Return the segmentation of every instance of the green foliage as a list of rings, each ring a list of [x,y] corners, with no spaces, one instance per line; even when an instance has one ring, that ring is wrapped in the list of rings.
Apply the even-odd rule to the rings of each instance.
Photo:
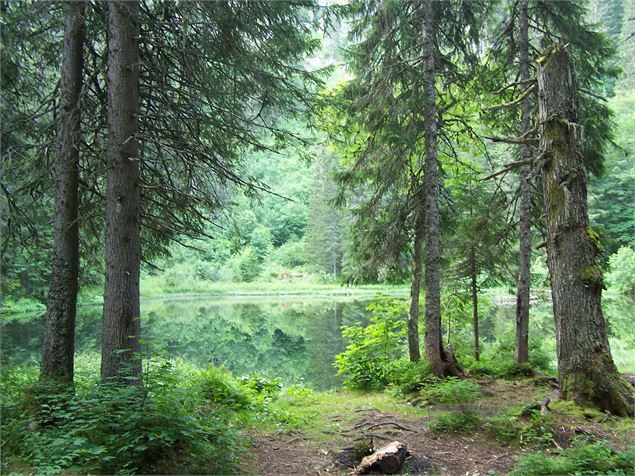
[[[519,405],[513,406],[494,416],[486,423],[484,427],[487,433],[502,444],[507,445],[520,445],[536,447],[550,447],[552,443],[556,421],[554,416],[550,414],[541,414],[540,410],[535,408],[533,403]]]
[[[600,475],[626,475],[631,474],[635,465],[635,450],[631,449],[623,452],[615,451],[603,442],[587,443],[583,440],[575,441],[572,447],[562,450],[558,456],[552,456],[540,454],[529,454],[520,456],[516,467],[511,474],[515,476],[544,475],[567,475],[571,474]]]
[[[307,259],[305,255],[305,244],[301,241],[293,241],[291,242],[286,242],[274,251],[273,259],[285,267],[290,268],[294,268],[303,266],[307,263]]]
[[[199,378],[200,391],[202,396],[207,400],[212,403],[238,409],[246,408],[252,405],[252,401],[250,396],[242,386],[237,385],[232,375],[224,369],[212,366],[200,373]]]
[[[101,384],[92,359],[80,359],[75,392],[64,392],[52,387],[37,384],[38,375],[37,368],[32,366],[3,369],[1,401],[3,445],[2,472],[10,472],[15,467],[30,467],[36,474],[57,474],[64,472],[87,474],[161,474],[177,472],[181,474],[230,474],[237,471],[238,456],[243,449],[236,429],[254,423],[289,428],[300,428],[307,423],[310,414],[305,407],[316,398],[310,389],[299,386],[282,387],[279,381],[257,374],[237,379],[225,370],[215,367],[199,370],[182,361],[152,360],[144,374],[143,386],[118,386]]]
[[[343,353],[337,355],[335,365],[338,370],[338,375],[346,375],[345,385],[365,389],[379,389],[385,387],[393,381],[394,377],[389,373],[391,361],[403,355],[406,335],[406,327],[405,314],[407,310],[407,302],[401,301],[385,296],[379,296],[366,308],[371,312],[370,323],[367,327],[357,326],[344,326],[342,330],[343,336],[347,338],[350,342]]]
[[[10,299],[2,303],[2,307],[0,309],[0,314],[10,314],[33,313],[35,312],[40,313],[46,311],[46,306],[34,299],[28,298],[20,298],[14,301]]]
[[[430,429],[433,433],[440,434],[446,433],[459,434],[464,434],[473,432],[477,427],[480,420],[480,417],[478,413],[470,410],[465,410],[461,411],[445,413],[440,414],[430,425]]]
[[[535,333],[530,335],[529,346],[529,363],[517,364],[514,359],[515,341],[515,330],[512,327],[498,331],[495,341],[483,344],[479,362],[470,355],[460,357],[461,363],[470,376],[477,377],[505,378],[512,379],[533,376],[536,371],[547,373],[552,373],[553,358],[549,348],[544,345],[544,339],[538,337]]]
[[[618,251],[609,258],[609,264],[610,270],[606,277],[610,290],[620,293],[635,296],[635,251],[631,248],[623,246],[618,249]]]
[[[390,385],[397,394],[404,394],[416,392],[436,380],[428,363],[424,359],[413,363],[407,356],[403,356],[389,363],[387,367],[387,377],[390,381]]]
[[[457,404],[464,405],[481,397],[480,387],[471,381],[454,377],[449,377],[439,382],[427,387],[421,392],[430,403]]]
[[[205,411],[203,398],[191,388],[183,369],[176,372],[168,361],[154,365],[153,370],[145,375],[144,385],[123,387],[98,383],[76,389],[75,393],[61,393],[50,387],[23,387],[22,391],[2,400],[3,436],[10,444],[3,447],[4,459],[3,464],[7,464],[7,456],[24,458],[38,474],[57,474],[61,472],[122,474],[162,472],[161,468],[177,468],[181,472],[232,472],[236,462],[239,446],[236,435],[229,422]]]
[[[238,257],[237,265],[238,265],[239,274],[234,279],[238,281],[251,282],[260,274],[261,268],[261,261],[253,247],[248,246],[241,251]]]

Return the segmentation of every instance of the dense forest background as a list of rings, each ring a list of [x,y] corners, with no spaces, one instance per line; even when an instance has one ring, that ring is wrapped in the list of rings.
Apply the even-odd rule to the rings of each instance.
[[[396,256],[370,258],[358,249],[363,234],[355,217],[368,212],[362,205],[374,193],[370,187],[356,187],[357,198],[338,207],[338,175],[345,171],[347,151],[329,139],[334,111],[325,105],[318,118],[309,123],[300,119],[283,119],[282,129],[292,131],[295,141],[276,147],[274,136],[264,139],[273,146],[268,150],[244,150],[241,162],[245,174],[259,184],[260,194],[246,194],[234,186],[219,190],[223,207],[207,217],[208,223],[201,231],[202,238],[175,237],[178,242],[162,246],[158,254],[148,249],[143,272],[142,294],[147,296],[175,293],[199,292],[232,288],[231,283],[259,282],[273,284],[285,281],[311,283],[367,283],[408,284],[412,273],[412,253],[407,242]],[[598,173],[591,176],[589,195],[590,217],[604,244],[604,261],[610,291],[632,293],[635,286],[635,215],[635,171],[633,131],[635,127],[635,68],[629,28],[629,1],[595,2],[589,4],[587,21],[595,23],[619,46],[613,63],[620,76],[608,75],[602,88],[612,116],[606,119],[615,126]],[[481,214],[494,191],[499,191],[505,223],[491,224],[506,234],[504,246],[497,252],[506,256],[494,269],[483,269],[479,280],[487,287],[502,286],[514,290],[517,273],[517,227],[519,218],[517,181],[512,172],[499,181],[480,182],[481,178],[501,167],[514,152],[514,146],[489,142],[486,152],[471,146],[461,154],[464,159],[461,165],[448,160],[441,203],[444,225],[452,237],[443,248],[446,281],[450,287],[459,287],[456,272],[468,233],[475,233],[457,209]],[[4,306],[25,309],[46,303],[52,244],[53,191],[41,168],[14,172],[5,168],[3,202],[2,292]],[[345,68],[347,25],[345,20],[328,28],[321,49],[304,65],[311,70],[324,70],[326,85],[321,94],[327,97],[343,86],[349,76]],[[84,232],[80,300],[94,301],[103,283],[103,257],[99,249],[100,233]],[[532,285],[537,287],[548,285],[544,249],[533,252]],[[47,97],[55,91],[54,68],[40,72],[49,90],[37,90],[37,97]],[[8,48],[12,41],[10,28],[4,28]],[[96,213],[87,197],[86,213]],[[11,155],[13,148],[7,142],[2,150]],[[12,71],[8,64],[4,69],[5,79]],[[534,245],[542,241],[540,234],[535,234]],[[86,181],[94,179],[88,170]],[[475,101],[488,100],[481,95]]]

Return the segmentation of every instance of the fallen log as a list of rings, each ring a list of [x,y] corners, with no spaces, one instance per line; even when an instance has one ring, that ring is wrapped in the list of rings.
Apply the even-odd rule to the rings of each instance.
[[[406,458],[409,454],[406,443],[394,441],[376,450],[373,454],[363,458],[360,464],[352,471],[351,475],[357,475],[366,474],[371,471],[380,471],[385,474],[395,474],[400,470]]]

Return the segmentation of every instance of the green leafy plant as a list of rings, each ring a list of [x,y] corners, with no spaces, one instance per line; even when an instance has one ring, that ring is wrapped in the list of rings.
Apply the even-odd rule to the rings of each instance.
[[[432,403],[440,403],[465,405],[472,401],[481,397],[480,387],[471,381],[454,377],[449,377],[423,389],[422,394]]]
[[[179,472],[233,472],[240,446],[236,438],[236,433],[228,421],[205,411],[205,399],[192,389],[190,383],[181,380],[170,364],[164,362],[145,374],[144,385],[122,386],[99,383],[77,388],[75,392],[61,392],[50,386],[26,387],[2,402],[3,424],[3,439],[12,443],[3,447],[3,458],[23,458],[37,474],[84,473],[127,474],[161,472],[162,467],[179,468]]]
[[[480,420],[480,416],[477,412],[470,410],[464,410],[460,411],[444,413],[437,416],[437,417],[430,425],[430,430],[434,433],[439,434],[446,433],[463,434],[472,432],[476,429]]]
[[[219,405],[228,406],[236,409],[245,408],[253,405],[253,402],[245,388],[238,385],[230,373],[221,368],[210,366],[209,368],[201,372],[199,376],[199,382],[201,389],[201,395],[208,401]]]
[[[635,252],[632,248],[625,246],[621,246],[609,259],[609,264],[610,270],[607,276],[607,281],[609,285],[609,290],[624,294],[629,294],[635,297]]]
[[[538,409],[534,408],[534,404],[526,404],[513,406],[498,414],[493,416],[484,426],[486,432],[492,437],[504,445],[517,445],[537,447],[551,447],[554,434],[555,420],[553,414],[547,414],[543,415]]]
[[[423,388],[436,380],[428,363],[423,360],[416,362],[410,361],[408,357],[404,356],[389,363],[387,367],[387,378],[392,389],[398,394],[417,392]]]
[[[626,475],[631,474],[635,465],[635,450],[630,450],[623,452],[616,452],[603,442],[588,443],[581,440],[574,442],[572,447],[562,450],[559,455],[554,457],[541,454],[529,454],[520,456],[516,467],[511,474],[517,476],[542,475],[546,474],[555,475],[583,474],[588,475]]]
[[[367,308],[371,313],[370,323],[367,327],[357,326],[345,326],[342,333],[350,342],[345,351],[337,356],[335,365],[338,369],[338,375],[346,375],[345,385],[366,389],[379,389],[385,387],[393,381],[389,371],[390,362],[400,357],[404,351],[406,332],[406,323],[404,316],[407,309],[407,303],[387,296],[378,296]]]

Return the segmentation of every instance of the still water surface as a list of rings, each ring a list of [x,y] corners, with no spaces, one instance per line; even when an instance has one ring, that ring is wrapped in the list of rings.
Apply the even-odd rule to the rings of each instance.
[[[368,322],[369,314],[366,308],[371,298],[278,296],[265,298],[186,298],[142,301],[142,326],[145,340],[151,343],[153,351],[165,356],[184,358],[203,368],[210,364],[223,365],[237,375],[247,375],[257,372],[280,377],[284,383],[303,383],[317,390],[325,390],[338,386],[340,381],[333,366],[335,355],[343,351],[347,344],[341,333],[341,326]],[[38,362],[43,328],[43,316],[33,315],[3,316],[1,359],[3,365]],[[633,320],[635,304],[629,300],[604,303],[610,330],[614,337],[611,343],[616,362],[623,370],[633,364]],[[481,337],[484,343],[507,333],[513,336],[515,315],[513,305],[490,305],[482,308]],[[77,321],[76,352],[99,352],[101,306],[79,308]],[[555,343],[550,304],[532,306],[532,337]],[[468,342],[470,329],[466,326],[464,340]]]

